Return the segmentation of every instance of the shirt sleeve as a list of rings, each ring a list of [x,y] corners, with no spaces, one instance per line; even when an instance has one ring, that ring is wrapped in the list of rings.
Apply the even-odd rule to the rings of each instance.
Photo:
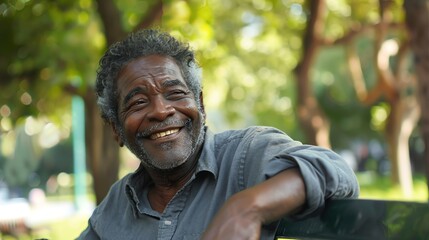
[[[324,206],[326,200],[332,198],[357,198],[359,194],[359,186],[354,172],[340,156],[331,150],[311,145],[306,145],[294,140],[278,129],[267,127],[258,127],[248,133],[248,138],[250,142],[246,156],[245,174],[247,175],[247,186],[252,186],[273,176],[284,170],[291,168],[299,168],[305,182],[307,199],[305,208],[301,212],[291,217],[302,218],[308,216]]]

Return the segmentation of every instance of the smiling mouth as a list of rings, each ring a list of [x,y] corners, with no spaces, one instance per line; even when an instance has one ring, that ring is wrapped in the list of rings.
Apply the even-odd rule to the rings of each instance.
[[[150,139],[153,140],[154,140],[164,137],[171,135],[175,133],[179,132],[180,128],[174,128],[176,129],[171,129],[166,131],[155,133],[151,135],[150,134]]]

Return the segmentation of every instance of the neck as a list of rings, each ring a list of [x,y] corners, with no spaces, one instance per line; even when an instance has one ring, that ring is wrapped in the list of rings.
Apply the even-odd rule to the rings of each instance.
[[[151,178],[154,184],[155,188],[181,188],[190,178],[194,172],[196,168],[198,160],[197,155],[189,158],[186,162],[179,166],[172,169],[146,169]]]
[[[163,212],[166,206],[178,191],[187,183],[194,173],[197,166],[198,161],[200,153],[202,149],[202,143],[197,149],[193,155],[191,155],[185,163],[175,168],[171,169],[164,170],[158,169],[146,169],[151,178],[153,182],[153,186],[149,190],[148,198],[151,205],[153,209],[159,212]]]

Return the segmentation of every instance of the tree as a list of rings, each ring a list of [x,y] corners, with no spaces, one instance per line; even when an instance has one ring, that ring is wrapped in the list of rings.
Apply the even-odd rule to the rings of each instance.
[[[100,40],[95,22],[90,20],[94,17],[86,1],[77,2],[64,0],[55,2],[39,1],[11,1],[0,4],[0,24],[2,35],[0,39],[0,47],[2,54],[0,54],[0,83],[2,90],[0,107],[2,120],[1,126],[6,136],[13,135],[13,126],[19,127],[30,115],[41,120],[45,124],[49,122],[61,123],[62,132],[69,132],[70,124],[69,113],[71,94],[83,94],[93,82],[94,76],[94,71],[99,53]],[[22,154],[30,150],[21,145],[16,147],[17,153]],[[54,160],[58,161],[67,161],[69,156]],[[16,153],[11,161],[17,159]]]
[[[298,113],[309,138],[313,143],[324,146],[329,146],[329,122],[321,112],[309,86],[310,78],[309,72],[318,50],[322,47],[328,47],[334,45],[344,45],[347,50],[347,60],[357,98],[363,105],[370,106],[382,100],[388,104],[388,114],[386,126],[384,131],[389,150],[389,156],[391,163],[391,173],[393,182],[400,184],[405,196],[410,196],[413,190],[412,185],[412,177],[408,143],[410,137],[416,125],[420,111],[414,92],[416,88],[415,83],[407,68],[408,52],[408,43],[405,36],[397,33],[396,37],[402,39],[399,48],[395,41],[389,39],[396,29],[403,29],[403,23],[397,21],[399,15],[391,10],[393,6],[398,7],[393,1],[379,0],[379,18],[377,22],[368,24],[357,22],[339,38],[330,38],[324,35],[322,31],[325,26],[327,11],[324,0],[317,1],[309,1],[309,19],[303,41],[303,52],[301,60],[296,69],[298,85]],[[364,37],[367,33],[372,33],[373,45],[373,63],[376,74],[374,87],[368,92],[365,81],[360,62],[360,57],[355,50],[356,39]],[[392,64],[391,57],[396,55],[396,63]]]
[[[416,97],[415,91],[416,87],[413,75],[408,72],[409,57],[407,37],[397,33],[396,36],[401,39],[399,45],[391,36],[389,40],[388,34],[392,35],[396,29],[403,29],[403,24],[395,21],[392,17],[391,7],[394,3],[391,1],[380,1],[379,6],[380,22],[371,27],[374,32],[374,47],[373,62],[375,66],[376,74],[376,82],[370,91],[368,91],[363,76],[359,57],[355,52],[355,47],[351,44],[347,45],[348,57],[348,62],[354,87],[359,101],[366,105],[370,105],[376,103],[381,98],[389,105],[387,121],[384,131],[386,141],[388,144],[392,181],[400,185],[405,196],[410,196],[413,192],[411,163],[409,153],[409,139],[417,123],[420,113],[420,109]],[[392,64],[391,58],[396,57],[396,64]]]
[[[321,38],[322,40],[326,13],[326,6],[324,0],[316,0],[314,1],[309,1],[309,15],[305,32],[302,39],[303,43],[301,60],[300,61],[295,69],[297,84],[297,104],[298,116],[302,127],[310,144],[313,144],[330,148],[329,131],[329,122],[319,106],[311,88],[311,81],[310,70],[313,65],[319,50],[322,45]]]
[[[423,138],[425,148],[424,152],[424,156],[426,167],[426,176],[429,193],[429,113],[426,109],[429,102],[429,48],[427,45],[429,41],[429,1],[425,0],[410,0],[408,1],[404,1],[404,7],[406,14],[406,22],[410,37],[410,41],[412,52],[413,50],[416,76],[418,84],[417,93],[421,107],[423,109],[420,121],[420,131]]]

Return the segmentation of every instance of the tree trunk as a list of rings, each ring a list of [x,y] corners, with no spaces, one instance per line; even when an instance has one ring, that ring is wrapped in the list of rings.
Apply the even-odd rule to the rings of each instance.
[[[425,148],[424,152],[424,156],[426,167],[426,175],[429,194],[429,113],[428,109],[429,97],[429,49],[428,45],[429,41],[429,0],[407,0],[403,2],[406,14],[406,18],[405,18],[409,33],[411,46],[414,54],[414,59],[415,69],[418,85],[418,93],[417,93],[422,111],[420,122],[420,130],[424,143]]]
[[[86,112],[85,116],[86,120],[86,134],[87,154],[88,164],[93,177],[93,187],[97,205],[102,201],[107,194],[112,184],[118,179],[119,165],[119,149],[118,145],[114,139],[112,133],[112,131],[109,125],[104,123],[100,116],[99,110],[96,104],[95,94],[91,91],[89,91],[85,99]]]
[[[326,13],[326,6],[324,0],[315,0],[309,1],[310,7],[310,14],[303,40],[303,53],[300,61],[295,69],[295,73],[297,82],[297,88],[298,92],[297,96],[298,108],[298,117],[301,125],[307,138],[308,143],[325,147],[330,148],[329,131],[329,122],[319,107],[316,99],[311,88],[310,71],[316,57],[321,44],[320,44],[319,40],[322,34],[321,33],[324,27],[324,17]]]
[[[409,139],[417,123],[420,113],[420,112],[415,95],[411,95],[407,97],[402,97],[393,102],[390,103],[391,109],[387,123],[385,134],[388,145],[388,154],[390,159],[392,182],[400,185],[403,195],[407,198],[412,197],[413,193],[412,171],[411,166],[409,146]]]
[[[98,13],[99,13],[104,29],[104,33],[107,41],[107,45],[109,46],[114,43],[119,41],[126,36],[126,33],[122,26],[121,15],[115,4],[112,0],[96,0]]]

